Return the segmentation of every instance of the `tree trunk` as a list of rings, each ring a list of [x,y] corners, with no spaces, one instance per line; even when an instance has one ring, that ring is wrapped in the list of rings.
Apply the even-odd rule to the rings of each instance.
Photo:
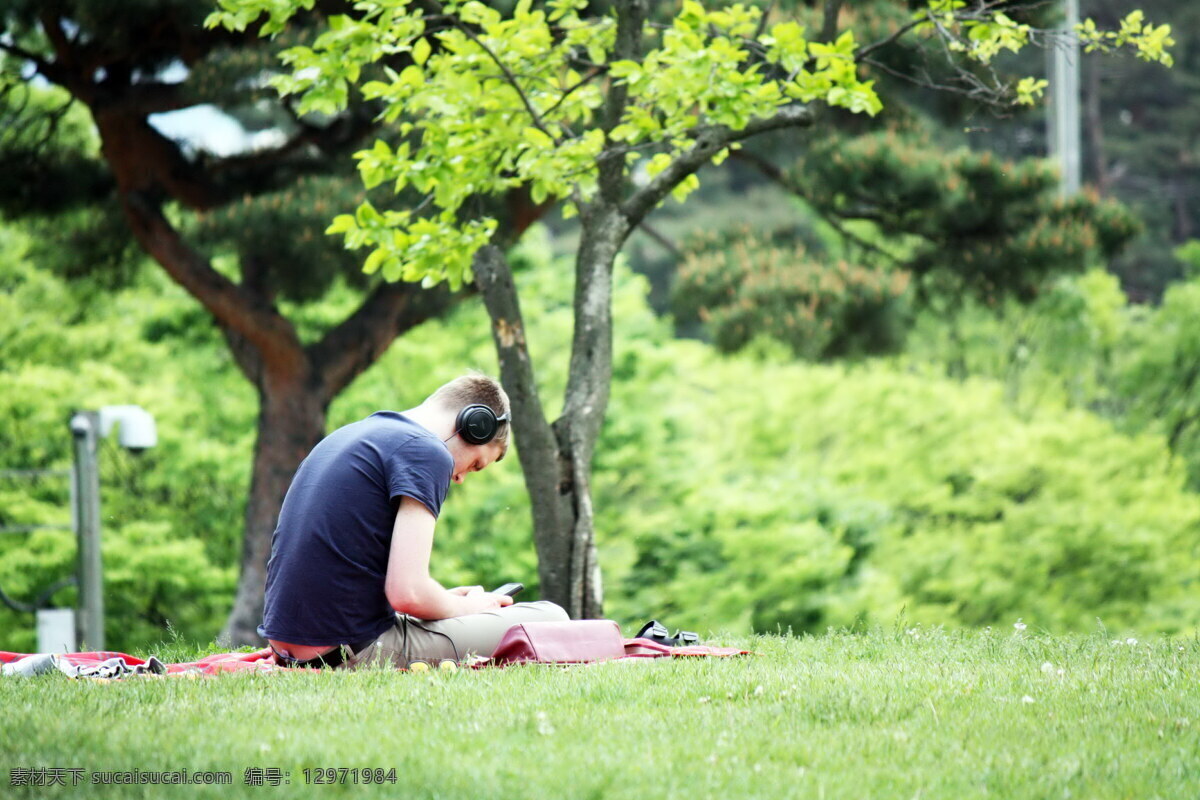
[[[1108,195],[1110,186],[1110,178],[1106,156],[1103,132],[1103,120],[1101,110],[1101,96],[1100,63],[1097,57],[1083,59],[1086,75],[1086,86],[1084,106],[1084,120],[1091,159],[1093,176],[1096,187],[1101,195]]]
[[[542,409],[527,348],[522,315],[510,268],[501,249],[489,244],[475,254],[473,270],[492,324],[493,337],[499,359],[501,380],[510,399],[516,447],[526,486],[531,498],[531,511],[542,598],[557,601],[571,612],[567,599],[569,552],[566,538],[560,534],[573,523],[573,506],[569,480],[564,479],[557,438]]]
[[[516,445],[531,503],[542,597],[562,605],[573,618],[595,618],[603,615],[603,591],[595,541],[594,518],[590,493],[591,462],[608,403],[612,369],[612,271],[615,258],[631,228],[626,218],[614,207],[600,204],[582,214],[583,232],[576,267],[574,340],[563,414],[553,425],[548,424],[541,406],[525,340],[524,325],[510,269],[501,251],[495,246],[484,247],[475,258],[474,271],[490,317],[501,368],[501,379],[511,400]]]
[[[554,425],[559,447],[561,468],[568,478],[574,516],[570,530],[561,532],[569,541],[570,557],[567,590],[568,607],[586,618],[601,617],[603,612],[603,594],[595,541],[594,518],[590,489],[592,459],[607,408],[611,386],[613,329],[612,310],[612,273],[616,257],[630,231],[629,222],[616,207],[599,203],[581,213],[582,234],[577,257],[574,302],[575,326],[568,380],[562,417]]]
[[[221,639],[235,646],[261,643],[256,628],[263,618],[266,571],[272,540],[283,499],[299,464],[325,435],[327,402],[320,392],[314,391],[311,382],[301,379],[266,381],[259,387],[260,408],[250,490],[245,515],[245,525],[240,576],[233,607]]]

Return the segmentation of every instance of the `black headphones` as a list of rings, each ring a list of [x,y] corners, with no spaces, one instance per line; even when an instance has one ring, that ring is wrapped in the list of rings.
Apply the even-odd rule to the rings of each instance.
[[[495,413],[489,406],[480,404],[473,404],[467,406],[460,411],[455,422],[456,431],[468,444],[477,445],[484,445],[492,441],[498,432],[500,424],[508,421],[508,414],[497,417]]]

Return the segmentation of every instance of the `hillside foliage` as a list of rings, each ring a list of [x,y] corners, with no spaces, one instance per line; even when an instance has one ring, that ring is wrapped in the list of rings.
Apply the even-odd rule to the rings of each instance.
[[[647,309],[645,282],[621,269],[614,310],[625,332],[615,352],[613,408],[596,454],[596,501],[600,554],[612,586],[610,615],[628,624],[655,617],[700,630],[808,631],[905,619],[949,626],[1001,624],[1019,617],[1052,630],[1090,630],[1098,617],[1113,628],[1191,631],[1200,615],[1195,569],[1200,502],[1185,486],[1187,463],[1168,451],[1170,429],[1109,419],[1070,401],[1069,388],[1083,380],[1046,363],[1037,396],[1022,389],[1018,404],[1002,376],[949,379],[931,355],[938,339],[919,331],[910,355],[849,366],[798,364],[784,347],[761,338],[738,356],[723,356],[706,344],[672,339],[669,323]],[[21,257],[22,236],[3,232],[0,378],[11,389],[0,396],[0,469],[68,468],[71,460],[65,422],[71,408],[136,401],[158,417],[160,444],[137,458],[105,442],[101,460],[109,646],[129,650],[162,638],[168,624],[186,639],[207,641],[218,632],[233,593],[241,509],[247,486],[255,400],[193,300],[151,270],[116,295],[90,296]],[[450,585],[522,580],[537,590],[526,493],[518,470],[507,462],[454,489],[439,525],[432,571]],[[330,408],[331,429],[383,408],[406,409],[469,365],[493,371],[494,355],[482,308],[466,305],[401,340]],[[1104,293],[1105,281],[1089,276],[1060,289],[1089,299],[1098,353],[1104,341],[1129,353],[1120,374],[1134,387],[1138,370],[1186,367],[1185,320],[1198,301],[1194,286],[1182,284],[1159,312],[1126,308]],[[569,357],[570,288],[540,227],[509,255],[525,291],[543,299],[530,313],[530,347],[540,363],[561,364]],[[68,530],[45,530],[0,536],[0,588],[26,603],[74,568],[74,543]],[[43,478],[34,486],[7,477],[0,485],[0,525],[66,524],[66,483]],[[28,650],[34,645],[32,617],[0,609],[0,649]],[[972,366],[994,352],[981,326]],[[73,587],[53,596],[56,606],[73,603]],[[1027,313],[1050,325],[1048,310],[1036,305]],[[1067,344],[1050,328],[1041,342]],[[564,369],[543,370],[551,383]]]

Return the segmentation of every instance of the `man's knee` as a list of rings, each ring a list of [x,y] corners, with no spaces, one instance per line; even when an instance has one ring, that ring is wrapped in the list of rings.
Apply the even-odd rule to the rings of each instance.
[[[530,621],[569,621],[569,615],[562,607],[550,601],[543,600],[514,604],[513,609],[518,607],[534,615]]]

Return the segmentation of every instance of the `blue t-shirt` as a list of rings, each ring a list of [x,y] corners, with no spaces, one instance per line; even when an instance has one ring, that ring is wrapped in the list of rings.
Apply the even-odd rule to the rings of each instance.
[[[316,445],[297,470],[283,502],[268,565],[263,624],[256,630],[265,638],[301,645],[356,643],[379,635],[394,623],[394,612],[385,596],[385,581],[394,522],[401,496],[419,500],[437,518],[451,481],[454,462],[445,444],[426,429],[399,413],[384,411],[336,430]]]

